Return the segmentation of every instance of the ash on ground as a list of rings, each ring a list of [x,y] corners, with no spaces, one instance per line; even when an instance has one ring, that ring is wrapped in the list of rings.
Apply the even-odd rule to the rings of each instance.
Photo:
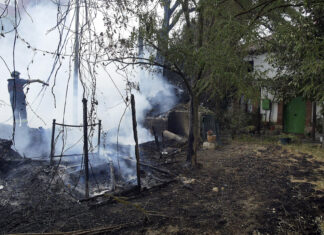
[[[0,199],[1,217],[12,216],[13,211],[18,211],[21,213],[24,211],[41,211],[46,214],[46,209],[52,213],[61,213],[67,208],[74,204],[76,205],[80,199],[84,199],[85,185],[84,169],[82,167],[82,157],[79,163],[60,160],[58,160],[51,166],[48,159],[36,160],[20,156],[17,152],[12,149],[12,141],[0,139],[0,189],[1,197]],[[90,177],[89,181],[90,197],[109,192],[117,194],[131,189],[135,187],[137,181],[135,176],[131,174],[122,174],[121,169],[116,165],[108,161],[92,166],[90,163]],[[154,143],[147,143],[140,146],[141,152],[141,181],[142,189],[148,189],[167,182],[172,178],[168,172],[159,165],[161,161],[160,156],[154,149]],[[120,164],[132,164],[135,168],[135,162],[130,158],[120,158]],[[54,212],[52,208],[56,208]]]

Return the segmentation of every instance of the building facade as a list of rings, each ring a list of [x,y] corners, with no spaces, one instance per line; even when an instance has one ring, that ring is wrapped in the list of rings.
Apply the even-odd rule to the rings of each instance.
[[[289,133],[302,134],[308,134],[312,131],[313,111],[313,103],[309,100],[305,100],[301,97],[296,97],[287,103],[281,100],[277,100],[275,96],[265,89],[261,89],[261,100],[260,111],[262,115],[263,122],[270,123],[277,128],[281,129],[285,132]],[[250,56],[249,61],[253,61],[253,69],[264,73],[267,79],[272,79],[276,74],[276,69],[271,66],[266,60],[267,54],[263,53]],[[318,119],[321,115],[321,105],[317,103],[316,110],[316,115]]]

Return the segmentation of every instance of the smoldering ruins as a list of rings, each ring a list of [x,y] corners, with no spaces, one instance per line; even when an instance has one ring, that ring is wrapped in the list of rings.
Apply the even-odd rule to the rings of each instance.
[[[78,31],[84,20],[81,15],[74,19],[71,13],[82,14],[79,1],[72,3],[76,9],[72,12],[70,2],[66,1],[66,5],[49,1],[34,5],[27,2],[25,11],[21,3],[2,4],[8,16],[1,21],[4,38],[1,44],[1,55],[4,62],[1,66],[1,77],[9,77],[8,73],[21,75],[19,79],[26,79],[24,90],[18,92],[24,92],[23,108],[27,110],[27,119],[23,118],[20,113],[14,111],[21,107],[8,100],[6,86],[1,86],[2,105],[0,130],[1,146],[1,199],[2,217],[7,213],[39,208],[47,210],[55,205],[57,212],[78,202],[99,199],[105,200],[106,195],[123,195],[162,186],[174,180],[172,173],[158,164],[171,161],[168,156],[180,151],[179,143],[182,147],[185,141],[174,142],[162,135],[167,126],[154,126],[149,120],[167,112],[177,104],[180,97],[181,89],[169,83],[160,71],[150,70],[137,66],[123,71],[118,67],[122,64],[101,65],[95,63],[91,64],[89,74],[83,71],[81,62],[83,50],[94,54],[88,60],[99,54],[90,44],[83,48],[77,47],[92,36]],[[52,22],[45,20],[58,12],[64,25],[69,21],[75,24],[76,34],[74,38],[68,39],[70,32],[59,26],[51,32],[47,30],[57,23],[54,16]],[[29,86],[33,78],[51,85],[51,89],[35,85]],[[12,32],[14,25],[10,20],[14,17],[23,23]],[[18,88],[14,85],[13,100],[17,99]],[[10,59],[15,61],[12,69],[7,63]],[[11,43],[15,37],[19,41],[12,48]],[[94,22],[87,24],[88,30],[98,22]],[[13,13],[19,10],[23,11],[18,17]],[[73,70],[68,64],[74,62]],[[121,73],[127,74],[126,79]],[[36,31],[31,35],[30,30]],[[32,19],[27,18],[32,14]]]
[[[1,44],[2,57],[6,61],[15,60],[13,70],[20,71],[23,79],[38,79],[49,82],[53,87],[49,89],[35,85],[25,87],[26,102],[29,128],[13,128],[12,122],[17,121],[13,117],[6,86],[1,86],[1,93],[3,102],[1,116],[3,123],[1,127],[1,138],[12,139],[14,148],[23,157],[46,161],[51,156],[70,155],[59,161],[73,163],[81,162],[83,152],[82,125],[83,121],[82,102],[82,97],[89,99],[88,116],[89,122],[93,123],[102,120],[101,130],[102,134],[102,154],[95,157],[93,151],[99,152],[99,146],[92,145],[98,142],[98,128],[94,136],[89,123],[89,153],[94,165],[112,162],[116,165],[116,156],[122,153],[124,158],[134,159],[134,153],[129,145],[134,145],[130,107],[129,103],[130,93],[134,93],[137,104],[138,135],[140,144],[154,138],[148,129],[143,127],[146,114],[152,110],[159,112],[165,112],[176,104],[177,98],[174,92],[177,88],[167,82],[161,75],[142,69],[138,66],[127,71],[127,78],[123,77],[122,70],[118,69],[120,65],[108,65],[100,64],[100,69],[96,63],[91,65],[92,72],[85,75],[80,61],[84,50],[98,55],[101,51],[95,51],[90,44],[79,48],[75,45],[83,43],[92,36],[78,31],[75,38],[68,39],[71,35],[59,27],[49,32],[57,20],[62,20],[63,24],[74,23],[77,30],[84,22],[84,9],[79,10],[80,16],[78,20],[73,18],[74,11],[70,7],[85,7],[76,2],[55,3],[45,2],[35,4],[25,2],[27,10],[23,11],[23,7],[20,3],[15,7],[22,11],[18,19],[22,22],[16,35],[12,31],[13,26],[11,20],[14,16],[15,4],[9,3],[7,10],[8,17],[1,20],[4,37]],[[133,177],[133,162],[118,164],[119,171],[123,170]],[[98,20],[88,24],[88,31],[97,23],[97,33],[103,30],[104,24]],[[10,77],[7,72],[9,68],[7,63],[3,63],[1,69],[1,77]],[[58,119],[56,129],[52,135],[53,126],[52,125],[53,119]],[[18,35],[19,40],[12,49],[11,42]],[[62,18],[56,19],[55,15],[58,11]],[[49,15],[53,18],[52,22],[45,20]],[[68,63],[73,63],[74,67],[70,68]],[[33,15],[32,19],[28,19],[29,15]],[[30,35],[30,31],[38,32]],[[58,43],[57,38],[62,38]],[[96,78],[91,75],[96,73]],[[50,142],[55,141],[55,146]],[[20,55],[26,55],[23,59]],[[147,86],[147,80],[151,80]],[[164,105],[162,100],[167,101]],[[111,41],[117,40],[113,37]]]
[[[259,87],[259,83],[267,73],[274,75],[269,64],[260,69],[266,48],[235,33],[243,30],[237,28],[244,20],[236,21],[242,12],[231,6],[232,1],[193,1],[163,0],[159,1],[27,0],[0,0],[0,234],[261,234],[322,234],[324,221],[323,152],[320,148],[319,133],[315,132],[313,141],[305,134],[293,135],[283,132],[281,113],[285,111],[282,104],[261,96],[269,92]],[[220,27],[208,18],[225,17],[226,27]],[[259,8],[258,1],[247,1],[252,9],[241,14],[253,13]],[[223,38],[231,28],[230,40],[219,39],[218,31]],[[207,5],[206,18],[200,17]],[[243,90],[245,84],[253,90]],[[312,117],[316,119],[316,104]]]

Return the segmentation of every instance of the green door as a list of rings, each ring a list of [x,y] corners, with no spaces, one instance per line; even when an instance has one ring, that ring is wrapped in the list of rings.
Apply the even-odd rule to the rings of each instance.
[[[302,97],[297,97],[292,100],[292,101],[285,105],[284,110],[284,131],[290,133],[298,133],[302,134],[304,133],[306,114],[306,104],[305,99],[304,101]]]

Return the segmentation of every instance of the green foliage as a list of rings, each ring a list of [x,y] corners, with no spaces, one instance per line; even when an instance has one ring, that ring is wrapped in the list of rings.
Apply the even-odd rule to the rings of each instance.
[[[242,108],[237,107],[233,109],[233,108],[228,110],[223,114],[223,118],[224,119],[220,120],[221,124],[224,129],[229,130],[233,138],[236,135],[243,133],[252,133],[256,131],[255,120],[255,118],[254,113],[249,113],[245,112]]]
[[[282,98],[287,99],[300,95],[308,99],[319,101],[324,101],[324,17],[324,2],[308,1],[297,1],[306,6],[293,11],[289,14],[282,15],[281,19],[275,22],[272,35],[267,48],[272,52],[270,55],[270,61],[274,67],[278,68],[278,73],[270,87],[272,90],[276,90]]]
[[[210,99],[221,98],[232,96],[232,98],[237,98],[244,94],[250,96],[255,95],[254,87],[255,81],[251,73],[248,73],[248,63],[245,62],[245,57],[248,55],[247,44],[242,42],[250,40],[252,31],[249,27],[249,19],[246,17],[235,17],[235,15],[242,11],[241,6],[233,1],[221,2],[223,1],[205,0],[199,2],[197,10],[197,16],[190,21],[190,28],[185,25],[182,31],[174,32],[169,42],[169,50],[166,56],[168,61],[179,65],[188,78],[192,83],[193,90],[197,95],[208,94]],[[241,1],[245,3],[251,1]]]

